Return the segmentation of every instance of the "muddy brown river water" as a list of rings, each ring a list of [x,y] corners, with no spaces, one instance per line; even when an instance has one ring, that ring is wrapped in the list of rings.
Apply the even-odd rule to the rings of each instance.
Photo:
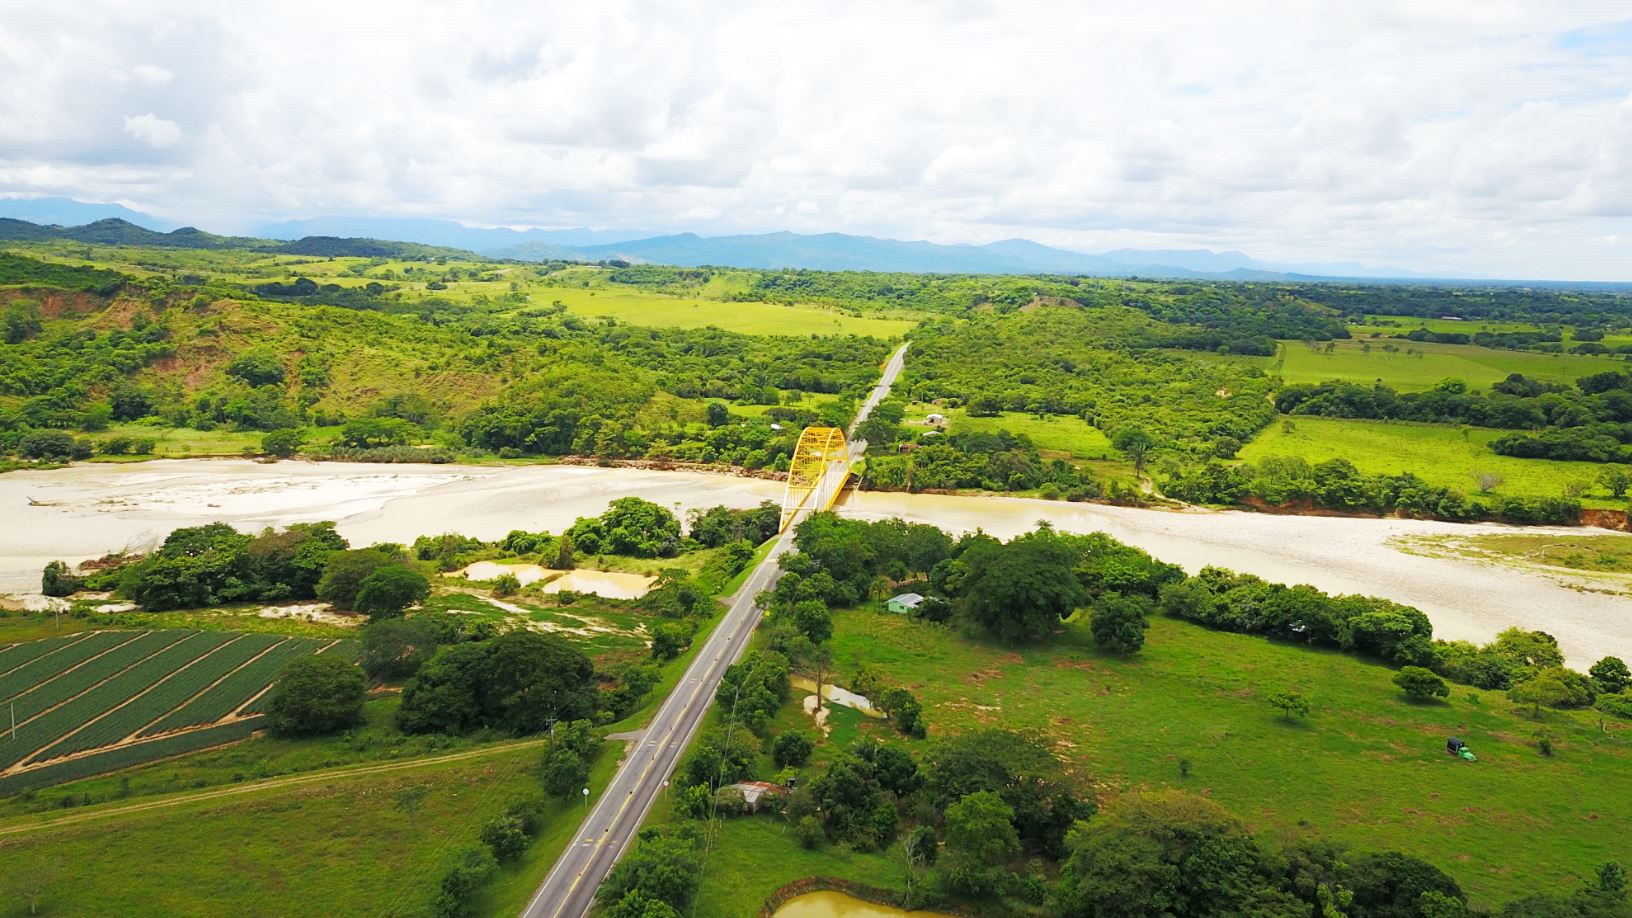
[[[352,542],[410,541],[421,535],[455,531],[492,540],[513,529],[560,531],[580,516],[599,514],[615,497],[639,496],[681,513],[719,504],[742,508],[782,497],[780,482],[699,473],[570,466],[459,466],[284,462],[265,464],[242,460],[165,460],[121,465],[84,464],[56,470],[0,474],[0,593],[38,590],[40,568],[54,558],[76,562],[124,548],[149,549],[173,528],[220,520],[246,530],[329,518]],[[1102,531],[1193,571],[1209,563],[1339,593],[1369,593],[1416,606],[1431,616],[1438,637],[1485,640],[1512,624],[1555,634],[1572,665],[1584,667],[1607,653],[1632,658],[1632,596],[1575,590],[1539,572],[1462,559],[1409,555],[1390,544],[1401,537],[1513,530],[1509,527],[1415,521],[1267,515],[1229,511],[1161,511],[992,496],[915,495],[871,492],[850,494],[840,508],[843,514],[872,520],[897,516],[961,533],[979,528],[1006,539],[1046,520],[1065,532]]]

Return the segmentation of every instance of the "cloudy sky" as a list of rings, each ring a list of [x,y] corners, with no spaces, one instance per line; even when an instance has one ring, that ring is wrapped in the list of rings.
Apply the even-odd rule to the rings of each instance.
[[[432,216],[485,225],[583,226],[696,232],[833,231],[975,243],[1019,236],[1082,250],[1134,247],[1237,248],[1262,259],[1361,262],[1499,276],[1632,280],[1632,6],[1624,0],[1499,0],[1238,2],[783,2],[361,3],[197,3],[0,0],[0,195],[58,195],[115,203],[222,232],[303,216]]]

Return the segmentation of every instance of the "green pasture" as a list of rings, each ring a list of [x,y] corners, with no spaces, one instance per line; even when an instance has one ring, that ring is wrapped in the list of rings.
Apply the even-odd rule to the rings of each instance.
[[[1239,814],[1260,836],[1280,843],[1322,836],[1371,850],[1400,850],[1430,860],[1455,876],[1479,906],[1489,906],[1530,891],[1567,891],[1605,860],[1624,856],[1624,822],[1632,817],[1632,798],[1613,792],[1632,778],[1631,725],[1615,722],[1603,733],[1594,714],[1550,712],[1538,722],[1516,713],[1503,694],[1454,686],[1448,704],[1409,704],[1390,682],[1394,670],[1340,654],[1214,631],[1166,617],[1153,617],[1145,651],[1128,660],[1095,651],[1084,624],[1074,621],[1044,645],[1005,647],[961,637],[956,631],[864,610],[837,614],[833,656],[840,674],[867,662],[920,696],[934,735],[988,725],[1042,731],[1073,775],[1105,803],[1130,790],[1174,785],[1210,796]],[[1267,695],[1286,688],[1304,692],[1315,706],[1310,717],[1289,723],[1266,702]],[[1464,737],[1480,758],[1474,765],[1448,757],[1443,752],[1447,735]],[[1534,745],[1539,728],[1554,734],[1554,757],[1542,757]],[[878,867],[875,858],[836,873],[867,880]]]
[[[260,453],[264,431],[238,431],[225,428],[203,431],[186,428],[160,427],[142,423],[123,422],[111,424],[106,430],[89,435],[89,439],[99,444],[118,437],[133,439],[151,439],[155,441],[154,451],[148,456],[124,455],[97,456],[95,461],[133,461],[151,458],[186,458],[240,456]],[[340,427],[306,428],[306,448],[327,446],[335,441],[340,433]]]
[[[528,744],[475,757],[352,777],[337,772],[333,781],[305,783],[288,791],[274,787],[220,800],[207,800],[0,836],[0,876],[19,876],[26,871],[45,871],[48,878],[41,900],[42,914],[291,915],[425,915],[452,853],[477,842],[481,826],[513,801],[541,794],[536,773],[539,749]],[[544,832],[518,863],[504,868],[478,899],[478,914],[514,914],[576,830],[581,801],[553,802]],[[592,771],[591,786],[597,794],[609,779],[616,756],[607,752]],[[426,791],[416,813],[397,807],[398,794],[417,788]],[[0,821],[0,833],[39,816]]]
[[[1473,318],[1465,319],[1429,318],[1413,316],[1372,314],[1364,316],[1361,322],[1349,325],[1350,332],[1356,337],[1364,337],[1375,331],[1386,335],[1407,333],[1420,327],[1436,333],[1459,333],[1471,335],[1480,332],[1511,332],[1540,330],[1540,326],[1531,323]]]
[[[789,336],[853,334],[889,339],[898,339],[918,323],[910,320],[847,315],[831,309],[752,302],[729,302],[696,297],[684,298],[612,286],[570,287],[542,287],[531,292],[534,304],[562,303],[569,311],[583,316],[610,317],[629,324],[689,328],[715,327],[748,334]]]
[[[1116,454],[1106,434],[1076,416],[1050,416],[1046,418],[1023,412],[1003,412],[995,416],[983,417],[971,416],[964,407],[946,408],[914,402],[908,407],[904,423],[912,427],[928,427],[925,418],[928,413],[940,413],[946,417],[944,428],[949,432],[994,433],[1001,430],[1028,437],[1040,451],[1062,457],[1097,460],[1115,458]]]
[[[1408,471],[1433,484],[1455,488],[1471,496],[1499,497],[1524,496],[1562,497],[1571,486],[1580,486],[1583,506],[1624,508],[1626,502],[1614,500],[1597,480],[1606,466],[1598,463],[1519,458],[1499,455],[1489,450],[1488,443],[1512,432],[1487,428],[1290,415],[1270,425],[1240,451],[1240,458],[1251,462],[1274,456],[1298,456],[1312,463],[1338,457],[1350,460],[1362,473],[1395,474]],[[1502,476],[1503,482],[1486,495],[1479,495],[1475,474],[1488,472]]]
[[[1381,383],[1402,391],[1424,391],[1447,379],[1461,379],[1474,389],[1484,389],[1516,372],[1546,382],[1569,383],[1582,376],[1613,370],[1627,370],[1627,362],[1615,358],[1492,349],[1471,345],[1440,344],[1363,337],[1329,342],[1282,341],[1273,357],[1201,355],[1206,359],[1223,360],[1257,366],[1269,373],[1280,375],[1286,384],[1315,383],[1337,380],[1363,384]]]
[[[1490,907],[1530,891],[1566,891],[1621,849],[1619,822],[1632,817],[1632,800],[1607,792],[1632,776],[1632,725],[1612,721],[1603,732],[1591,712],[1547,712],[1538,722],[1515,710],[1504,694],[1455,686],[1447,703],[1409,703],[1392,684],[1393,669],[1340,654],[1210,629],[1162,616],[1153,617],[1144,652],[1128,659],[1095,650],[1084,623],[1073,619],[1051,641],[1035,646],[1002,646],[961,636],[956,630],[865,610],[838,612],[832,646],[838,682],[865,663],[919,696],[930,721],[930,740],[912,741],[843,707],[833,707],[833,731],[799,773],[802,782],[813,779],[829,759],[864,733],[922,754],[938,735],[996,725],[1040,734],[1053,746],[1068,775],[1107,806],[1129,791],[1175,786],[1214,798],[1242,817],[1259,837],[1275,845],[1325,837],[1364,850],[1398,850],[1430,860],[1456,877],[1478,907]],[[705,858],[697,915],[751,915],[774,889],[806,876],[836,876],[899,889],[906,883],[899,850],[859,853],[826,844],[815,851],[803,850],[785,818],[762,816],[722,819]],[[1288,723],[1265,699],[1286,688],[1307,694],[1314,706],[1311,716]],[[795,691],[767,732],[799,729],[818,737]],[[1448,735],[1463,737],[1480,758],[1471,765],[1443,754]],[[1552,734],[1556,754],[1543,758],[1534,745],[1540,729]],[[661,800],[648,824],[682,822]],[[776,779],[775,765],[763,754],[757,764],[759,778]]]

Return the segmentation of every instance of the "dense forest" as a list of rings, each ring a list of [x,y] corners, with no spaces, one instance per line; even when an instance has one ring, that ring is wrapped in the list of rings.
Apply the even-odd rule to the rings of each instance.
[[[971,413],[1025,412],[1037,415],[1075,415],[1110,433],[1136,424],[1153,433],[1164,446],[1195,454],[1208,454],[1223,437],[1243,442],[1272,420],[1276,412],[1268,400],[1271,380],[1254,368],[1198,360],[1163,349],[1180,330],[1121,307],[1092,310],[1046,307],[1009,316],[977,316],[964,323],[929,322],[914,336],[913,355],[900,387],[913,400],[969,406]]]

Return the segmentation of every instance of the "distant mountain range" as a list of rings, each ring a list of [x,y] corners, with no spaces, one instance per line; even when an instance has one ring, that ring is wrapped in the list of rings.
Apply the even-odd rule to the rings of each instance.
[[[1011,274],[1043,273],[1239,280],[1346,279],[1423,280],[1431,276],[1406,270],[1349,263],[1300,264],[1258,261],[1241,252],[1194,249],[1123,249],[1100,253],[1075,252],[1018,238],[980,245],[907,241],[834,233],[805,235],[788,232],[704,237],[694,233],[658,236],[640,232],[579,229],[549,230],[469,227],[452,221],[405,218],[316,218],[269,224],[254,228],[252,237],[226,237],[172,224],[116,204],[91,204],[64,198],[0,198],[0,221],[0,238],[69,238],[81,241],[208,248],[244,245],[305,254],[402,255],[410,245],[475,252],[491,257],[531,261],[562,260],[589,262],[607,260],[686,266]]]

